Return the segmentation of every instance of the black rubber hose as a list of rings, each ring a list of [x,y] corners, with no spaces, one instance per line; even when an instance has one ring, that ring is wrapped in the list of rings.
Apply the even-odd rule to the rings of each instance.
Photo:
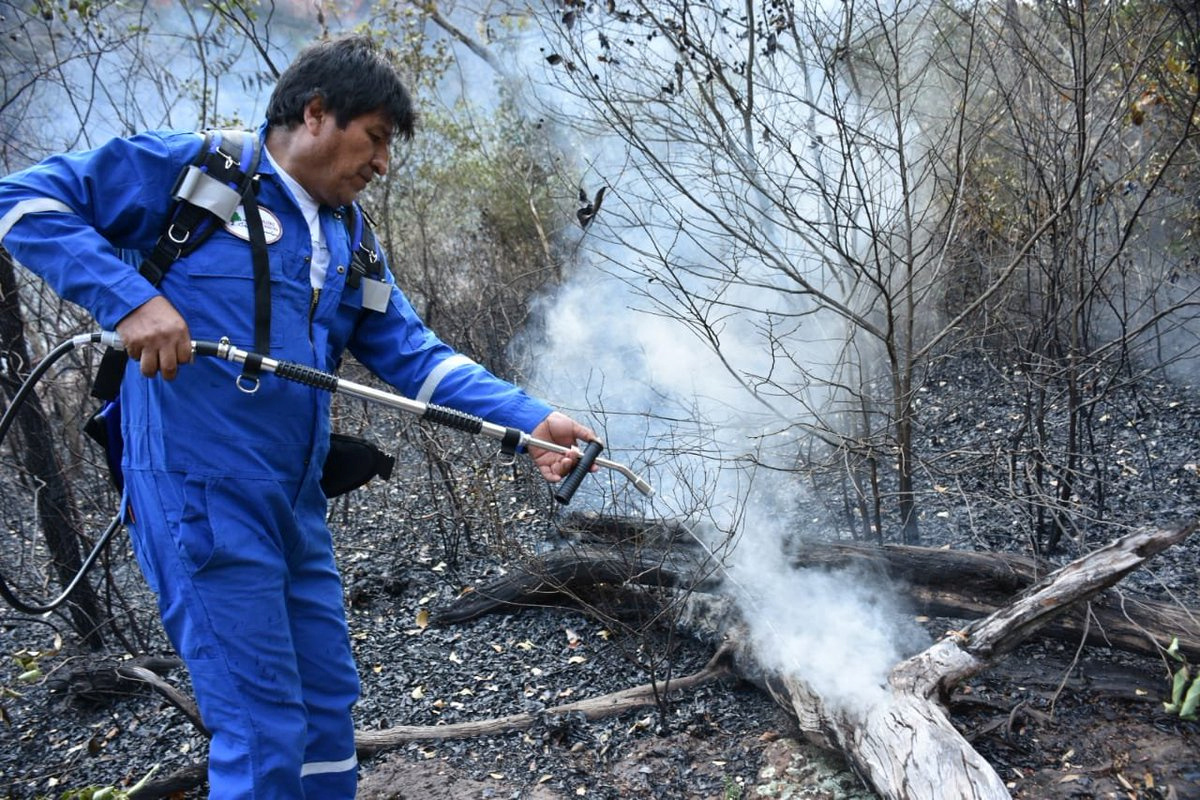
[[[0,596],[13,608],[22,613],[38,615],[54,610],[63,603],[80,583],[122,523],[119,513],[112,519],[70,583],[55,599],[43,602],[32,601],[28,602],[19,599],[9,585],[5,577],[0,572]],[[77,346],[76,339],[68,339],[57,346],[38,364],[21,385],[0,420],[0,443],[4,440],[20,409],[43,375],[54,363]],[[99,342],[99,337],[93,337],[93,342]]]
[[[21,385],[4,414],[0,419],[0,443],[4,438],[16,417],[17,413],[42,376],[56,361],[75,348],[76,342],[72,339],[68,339],[55,347],[34,369]]]
[[[45,602],[23,601],[17,597],[4,577],[0,574],[0,594],[9,605],[18,612],[34,615],[40,615],[53,610],[62,604],[83,580],[113,536],[123,525],[122,515],[118,514],[113,517],[108,526],[82,564],[71,582],[56,598]]]

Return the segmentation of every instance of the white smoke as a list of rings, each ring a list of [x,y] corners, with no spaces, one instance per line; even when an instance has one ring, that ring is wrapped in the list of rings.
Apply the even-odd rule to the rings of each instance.
[[[583,189],[589,197],[602,185],[608,192],[594,225],[581,234],[573,277],[541,305],[541,342],[525,343],[535,351],[533,390],[584,419],[595,418],[615,460],[624,461],[649,478],[660,494],[649,504],[614,478],[599,500],[655,516],[686,518],[699,529],[721,531],[704,544],[724,560],[730,592],[743,604],[757,650],[769,666],[802,676],[828,700],[847,704],[878,701],[888,670],[914,641],[912,625],[900,630],[901,607],[883,582],[858,574],[793,569],[788,565],[787,542],[802,532],[797,512],[806,490],[791,470],[806,442],[802,426],[829,407],[825,388],[846,336],[841,319],[817,312],[786,275],[788,269],[835,296],[839,277],[786,212],[809,217],[822,213],[812,179],[848,167],[820,143],[837,139],[832,120],[815,113],[833,87],[798,54],[762,64],[758,101],[774,132],[750,151],[707,130],[718,110],[736,120],[736,108],[713,106],[686,86],[663,101],[661,85],[677,55],[661,37],[644,37],[617,57],[611,29],[602,47],[602,19],[571,46],[553,24],[529,36],[511,63],[545,66],[528,87],[538,115],[558,122],[564,142],[584,168]],[[885,208],[900,192],[898,179],[883,156],[853,165],[871,177],[874,202]],[[739,48],[736,32],[715,12],[694,36]],[[607,70],[594,59],[599,56],[644,59],[645,70]],[[641,119],[630,105],[607,105],[605,95],[644,97]],[[764,202],[766,192],[787,197],[786,202]],[[561,10],[548,9],[544,19],[557,20]]]

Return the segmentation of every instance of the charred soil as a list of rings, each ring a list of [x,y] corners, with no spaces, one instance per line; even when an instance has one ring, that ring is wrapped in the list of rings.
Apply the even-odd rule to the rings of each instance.
[[[560,598],[442,628],[430,623],[429,615],[555,538],[554,505],[529,475],[495,467],[486,480],[509,485],[488,514],[497,524],[463,531],[461,514],[437,487],[426,461],[413,453],[392,481],[335,504],[330,511],[345,581],[351,632],[364,690],[354,713],[360,730],[477,721],[546,708],[700,670],[713,648],[657,626],[632,637]],[[593,721],[574,716],[544,718],[529,729],[467,739],[414,741],[362,761],[362,798],[532,798],[871,798],[838,755],[807,745],[789,715],[750,683],[726,678],[665,699],[657,706]],[[1171,662],[1034,639],[947,698],[954,722],[1008,783],[1014,797],[1045,800],[1073,798],[1200,799],[1200,726],[1165,711]],[[81,650],[63,617],[32,618],[0,610],[0,646],[9,657],[0,673],[0,798],[87,797],[69,792],[106,784],[127,788],[157,766],[156,779],[204,762],[207,742],[182,713],[143,685],[104,687],[87,692],[64,678],[83,665],[123,656]],[[1191,447],[1200,434],[1200,401],[1163,396],[1147,398],[1134,424],[1114,418],[1112,439],[1122,467],[1155,478],[1126,483],[1109,505],[1131,524],[1165,522],[1196,511],[1198,482]],[[931,433],[942,446],[987,453],[986,437],[1012,424],[1007,406],[979,392],[988,377],[959,364],[926,382]],[[926,543],[971,549],[1022,549],[1028,545],[1019,516],[1003,505],[967,505],[952,492],[931,491],[925,519]],[[1200,546],[1194,538],[1125,583],[1148,595],[1196,607]],[[936,639],[962,621],[922,618],[919,623]],[[151,597],[126,597],[142,621],[153,618]],[[187,674],[181,667],[165,672],[168,682],[187,692]],[[1063,562],[1086,545],[1083,537],[1064,543]],[[817,504],[805,511],[837,517],[838,509]],[[205,796],[202,786],[175,794],[181,799]],[[523,546],[493,538],[498,530]],[[467,490],[457,500],[477,502]]]

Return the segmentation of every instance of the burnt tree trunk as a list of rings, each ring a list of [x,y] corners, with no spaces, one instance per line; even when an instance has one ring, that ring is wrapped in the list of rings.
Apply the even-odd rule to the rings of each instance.
[[[28,478],[38,486],[37,518],[51,557],[51,566],[61,586],[68,586],[79,570],[83,561],[80,547],[82,526],[71,491],[51,444],[56,438],[36,393],[31,393],[16,417],[9,443]],[[16,285],[15,266],[7,251],[0,247],[0,358],[4,367],[0,371],[0,384],[11,402],[31,362]],[[91,647],[98,648],[103,645],[99,622],[102,618],[98,600],[90,584],[83,580],[68,600],[68,607],[73,628]],[[14,441],[11,437],[12,432],[20,434]]]
[[[780,703],[794,712],[801,728],[811,740],[841,751],[870,788],[888,800],[953,797],[990,800],[1010,797],[1003,781],[952,725],[941,703],[955,685],[980,672],[1032,636],[1054,618],[1109,587],[1157,553],[1184,540],[1198,527],[1195,522],[1171,530],[1147,529],[1130,534],[1055,571],[1018,595],[1010,604],[948,636],[922,652],[896,665],[888,676],[889,696],[878,702],[851,707],[830,705],[797,674],[760,673],[760,680]],[[736,636],[741,648],[735,659],[747,672],[760,664],[747,636]],[[731,611],[730,625],[737,625],[736,612]],[[702,612],[712,619],[712,610]]]
[[[555,551],[467,594],[460,601],[435,613],[434,624],[455,624],[505,606],[564,602],[580,596],[593,603],[589,589],[598,585],[618,586],[643,585],[685,588],[703,592],[715,590],[720,576],[712,558],[690,546],[678,523],[596,517],[580,513],[569,518],[570,529],[585,542]],[[1055,565],[1033,557],[1010,553],[992,553],[897,545],[875,546],[809,541],[791,549],[796,568],[868,569],[884,577],[912,602],[912,611],[930,616],[972,620],[992,614],[1052,571]],[[1068,642],[1105,646],[1140,655],[1158,657],[1173,637],[1179,638],[1180,652],[1193,661],[1200,661],[1200,610],[1150,600],[1112,589],[1068,609],[1039,628],[1039,637]]]

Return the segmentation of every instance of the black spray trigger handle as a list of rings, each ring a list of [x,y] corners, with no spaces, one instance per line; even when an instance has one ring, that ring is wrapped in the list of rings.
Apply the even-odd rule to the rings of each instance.
[[[598,440],[588,442],[578,462],[568,475],[559,481],[555,487],[554,498],[561,504],[569,503],[604,447],[602,442]]]

